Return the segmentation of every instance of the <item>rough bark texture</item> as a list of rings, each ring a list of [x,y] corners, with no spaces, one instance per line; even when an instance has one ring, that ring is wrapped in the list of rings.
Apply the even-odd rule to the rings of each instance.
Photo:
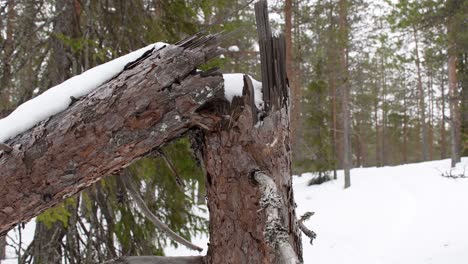
[[[85,97],[76,102],[66,110],[42,122],[28,131],[4,143],[13,147],[11,152],[0,151],[0,182],[0,234],[4,234],[18,223],[28,220],[73,194],[83,189],[107,175],[117,172],[127,165],[165,143],[180,136],[192,127],[199,126],[209,128],[218,121],[218,117],[196,112],[209,101],[214,101],[223,94],[222,76],[195,73],[195,68],[209,59],[219,54],[218,50],[219,36],[213,35],[203,36],[197,35],[172,46],[148,53],[135,62],[128,65],[124,71]]]
[[[448,77],[449,99],[449,105],[451,133],[451,166],[454,167],[461,160],[460,155],[461,141],[461,121],[459,103],[458,87],[457,68],[457,57],[455,51],[456,47],[453,38],[453,31],[451,21],[447,25],[448,39],[449,43],[448,48]]]
[[[5,260],[6,254],[5,254],[6,252],[6,236],[0,236],[0,264],[4,258]]]
[[[344,173],[344,188],[347,188],[351,186],[350,170],[351,168],[351,157],[350,134],[350,90],[348,66],[348,27],[347,23],[348,9],[348,4],[347,0],[339,0],[339,33],[341,38],[339,43],[340,49],[340,82],[339,90],[341,91],[342,101],[342,119],[343,131],[342,135],[343,141],[343,164],[342,162]]]
[[[259,31],[259,39],[262,67],[263,95],[265,111],[258,111],[253,102],[253,89],[249,78],[245,77],[243,97],[234,99],[230,106],[219,107],[217,111],[223,111],[231,117],[228,121],[221,123],[218,131],[205,132],[202,152],[207,174],[207,186],[208,206],[210,213],[210,242],[206,263],[287,263],[279,257],[280,247],[271,242],[266,213],[259,186],[253,178],[255,172],[261,171],[270,176],[276,185],[281,202],[278,207],[281,226],[275,227],[285,229],[289,235],[286,239],[299,258],[302,256],[300,234],[295,216],[291,174],[291,156],[288,106],[289,106],[288,88],[286,82],[286,73],[284,65],[285,53],[284,37],[272,38],[268,23],[268,16],[265,1],[261,1],[255,6]]]

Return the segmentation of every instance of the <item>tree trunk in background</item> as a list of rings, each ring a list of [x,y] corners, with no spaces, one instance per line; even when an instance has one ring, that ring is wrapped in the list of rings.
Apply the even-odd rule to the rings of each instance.
[[[331,136],[332,154],[334,161],[334,165],[333,178],[337,180],[337,170],[340,165],[341,167],[341,161],[340,163],[341,158],[339,154],[341,151],[339,147],[338,141],[337,136],[338,138],[338,127],[337,122],[338,124],[337,113],[337,100],[336,81],[335,71],[334,67],[329,67],[332,65],[329,65],[328,74],[329,95],[331,104],[330,110],[331,120],[331,128],[330,132]],[[331,59],[331,48],[328,48],[328,55]]]
[[[15,8],[16,0],[8,0],[7,4],[8,4],[6,24],[5,26],[6,30],[6,38],[4,42],[1,46],[4,51],[4,56],[1,58],[3,66],[2,67],[2,77],[0,81],[0,110],[7,109],[10,107],[10,86],[12,77],[11,66],[11,56],[14,50],[14,38],[13,34],[15,27],[15,16],[16,18]]]
[[[340,81],[339,88],[341,92],[342,99],[341,104],[342,102],[343,138],[343,166],[345,177],[344,189],[351,186],[350,173],[351,164],[350,133],[350,94],[348,66],[348,30],[347,19],[348,5],[347,0],[339,0],[339,43],[340,51],[339,49],[340,59]]]
[[[468,156],[468,51],[466,51],[460,55],[461,65],[461,71],[460,75],[462,76],[461,85],[461,131],[462,143],[461,156]]]
[[[285,18],[285,28],[286,50],[286,66],[289,85],[291,89],[291,125],[290,123],[292,149],[293,157],[297,158],[302,152],[300,149],[300,135],[301,119],[300,115],[301,111],[301,95],[300,84],[296,82],[296,69],[294,63],[293,45],[292,24],[292,18],[293,0],[285,0],[285,6],[284,10]]]
[[[421,134],[422,138],[421,142],[422,146],[422,160],[425,161],[429,159],[428,148],[429,145],[428,140],[428,135],[426,118],[425,99],[421,73],[421,69],[418,44],[419,46],[418,36],[418,32],[415,26],[413,26],[413,34],[415,45],[415,53],[417,73],[417,77],[418,99],[419,103],[418,105],[420,113]]]
[[[327,66],[327,80],[329,89],[330,107],[330,115],[331,121],[330,128],[330,132],[332,156],[334,160],[333,178],[337,180],[337,169],[342,167],[342,148],[341,139],[338,132],[339,128],[338,123],[340,118],[338,118],[338,104],[339,100],[336,82],[337,80],[337,69],[338,65],[336,55],[337,42],[335,28],[336,24],[334,18],[333,5],[329,5],[327,12],[328,18],[327,39],[328,45],[326,46]]]
[[[217,47],[221,38],[216,35],[196,35],[174,46],[169,46],[151,53],[132,64],[115,77],[75,103],[66,110],[40,123],[26,132],[5,142],[14,148],[10,153],[0,152],[0,179],[4,184],[0,185],[0,234],[4,234],[18,223],[26,221],[107,175],[117,172],[136,159],[146,155],[154,149],[171,140],[179,137],[192,127],[199,126],[209,128],[221,118],[196,112],[203,105],[222,96],[223,90],[221,76],[202,76],[193,72],[197,66],[219,54]]]
[[[455,45],[452,34],[455,34],[451,30],[451,22],[449,22],[447,26],[448,38],[449,43],[448,46],[448,78],[449,98],[450,114],[451,136],[451,166],[454,167],[456,163],[460,162],[460,144],[461,146],[460,137],[461,139],[460,130],[460,121],[459,102],[458,91],[457,68],[457,57],[455,53]]]
[[[378,89],[376,85],[375,89],[374,106],[374,114],[373,112],[376,137],[375,144],[375,166],[377,167],[381,167],[382,165],[381,152],[381,136],[379,123],[378,112],[378,97],[379,99],[378,93]]]
[[[446,138],[445,121],[446,115],[445,106],[446,102],[445,95],[445,91],[444,76],[442,76],[441,79],[441,87],[440,85],[441,93],[441,113],[442,117],[440,123],[440,159],[445,159],[446,155]]]
[[[381,76],[381,85],[380,85],[382,89],[381,99],[377,99],[382,103],[382,116],[381,133],[380,152],[379,154],[381,163],[383,166],[388,165],[388,158],[386,147],[387,133],[386,129],[387,123],[387,104],[386,99],[387,91],[385,65],[386,58],[385,56],[385,52],[383,51],[381,55],[380,65],[381,69],[380,68]]]
[[[73,55],[71,52],[70,47],[65,46],[64,38],[76,38],[80,36],[80,21],[81,5],[79,0],[57,0],[55,8],[58,10],[58,14],[54,21],[53,28],[53,37],[51,43],[51,56],[49,77],[50,83],[49,87],[59,84],[73,76]]]
[[[428,137],[429,145],[429,160],[433,160],[434,158],[434,101],[433,82],[433,78],[432,69],[430,69],[428,75],[429,75],[428,86],[429,98],[430,102],[429,115],[429,122],[428,127],[429,133]]]
[[[5,259],[6,255],[6,236],[0,236],[0,263],[2,263],[2,260]]]
[[[33,263],[44,264],[58,264],[62,263],[62,253],[60,244],[65,234],[65,229],[60,221],[55,222],[52,226],[48,227],[46,224],[36,220],[36,225],[35,229],[33,250],[32,255]]]
[[[403,102],[404,115],[403,130],[403,164],[407,164],[408,162],[408,118],[407,96],[405,92]]]

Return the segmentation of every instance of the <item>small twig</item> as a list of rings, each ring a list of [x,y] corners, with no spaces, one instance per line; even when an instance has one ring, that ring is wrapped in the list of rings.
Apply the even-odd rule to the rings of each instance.
[[[191,243],[191,242],[180,236],[172,230],[155,216],[147,206],[146,204],[131,181],[127,171],[127,173],[123,174],[122,180],[127,188],[130,195],[136,204],[140,209],[145,216],[159,229],[167,234],[170,238],[179,243],[189,248],[189,249],[196,250],[200,252],[204,250],[203,249]]]
[[[310,244],[313,245],[313,241],[317,236],[317,234],[313,231],[309,229],[305,226],[303,222],[308,220],[308,219],[316,213],[312,212],[307,212],[299,219],[298,223],[299,227],[304,234],[308,237],[310,238]]]
[[[182,192],[184,190],[186,186],[184,182],[178,173],[175,167],[172,163],[167,157],[163,151],[159,149],[158,148],[155,152],[159,154],[160,157],[164,160],[166,164],[169,168],[173,174],[175,178],[177,185],[181,188]]]

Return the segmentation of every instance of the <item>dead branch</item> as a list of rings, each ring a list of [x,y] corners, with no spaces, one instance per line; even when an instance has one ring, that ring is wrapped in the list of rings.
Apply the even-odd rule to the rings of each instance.
[[[317,237],[316,233],[308,228],[304,225],[304,221],[307,221],[310,217],[314,215],[314,212],[307,212],[299,219],[298,223],[299,227],[304,234],[308,237],[310,238],[310,242],[311,246],[313,244],[313,240]]]
[[[168,167],[171,171],[175,179],[177,185],[182,191],[184,190],[186,186],[183,180],[178,173],[175,167],[172,163],[167,157],[163,151],[158,149],[156,151],[158,154],[164,161]]]
[[[203,249],[191,243],[191,242],[180,236],[172,230],[160,220],[153,214],[139,194],[139,193],[131,181],[130,177],[129,177],[128,173],[124,173],[128,175],[121,175],[123,181],[130,195],[135,202],[138,207],[145,216],[160,230],[166,233],[167,236],[173,240],[185,246],[190,249],[199,251],[200,253]]]

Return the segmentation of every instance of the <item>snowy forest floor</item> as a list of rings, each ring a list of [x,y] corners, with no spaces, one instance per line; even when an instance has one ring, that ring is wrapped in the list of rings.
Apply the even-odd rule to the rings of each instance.
[[[327,182],[320,185],[307,186],[312,174],[308,173],[294,177],[294,189],[298,216],[310,210],[316,214],[305,224],[317,233],[317,238],[311,246],[308,238],[303,235],[304,263],[331,264],[359,263],[364,264],[468,264],[468,178],[453,179],[440,176],[450,172],[450,160],[434,161],[380,168],[358,168],[351,170],[352,184],[350,189],[343,190],[343,171],[338,171],[338,180]],[[468,158],[463,158],[451,175],[463,173],[468,177]],[[166,255],[194,255],[183,247],[165,249]],[[194,243],[205,246],[208,241],[208,237],[198,237]]]
[[[468,178],[457,179],[442,177],[442,174],[450,174],[450,159],[389,167],[375,168],[358,168],[351,170],[352,186],[348,189],[343,189],[343,172],[338,170],[338,180],[331,181],[318,185],[308,186],[309,180],[314,176],[310,173],[306,173],[299,177],[294,175],[294,189],[298,216],[310,211],[316,214],[304,224],[317,233],[317,238],[311,246],[308,238],[303,235],[304,263],[325,264],[343,264],[347,263],[378,264],[468,264]],[[165,253],[169,256],[197,254],[181,246],[177,248],[166,248]],[[464,157],[451,175],[464,173],[468,177],[468,157]],[[23,242],[29,243],[34,235],[34,220],[25,226]],[[207,236],[192,239],[195,244],[206,248],[201,254],[206,254]],[[12,258],[2,263],[16,263],[16,259]],[[11,237],[15,235],[12,230]]]

